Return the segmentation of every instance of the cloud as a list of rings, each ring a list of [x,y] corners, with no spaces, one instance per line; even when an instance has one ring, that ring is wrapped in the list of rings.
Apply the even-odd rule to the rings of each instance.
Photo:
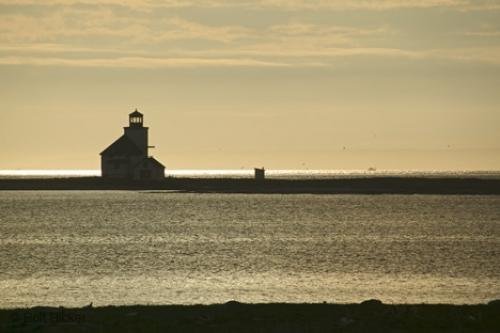
[[[247,36],[253,32],[249,29],[239,26],[213,26],[205,25],[184,19],[180,17],[155,18],[147,17],[138,17],[131,15],[119,15],[110,8],[97,8],[93,10],[82,10],[74,8],[62,8],[43,15],[29,15],[13,14],[0,16],[0,42],[9,43],[52,43],[58,40],[76,38],[80,41],[86,39],[109,38],[111,43],[120,44],[125,38],[127,43],[136,42],[141,43],[188,39],[201,39],[227,43]]]
[[[488,64],[495,65],[500,65],[500,47],[477,47],[473,48],[463,48],[445,49],[441,49],[429,50],[425,52],[425,56],[434,58],[439,59],[463,62]]]
[[[74,58],[34,56],[6,56],[0,57],[0,65],[60,66],[67,67],[140,68],[144,69],[163,68],[228,67],[251,67],[284,68],[315,67],[336,67],[338,58],[355,62],[359,57],[406,59],[425,61],[433,60],[482,63],[496,65],[500,65],[500,48],[490,49],[479,48],[469,49],[438,49],[422,51],[411,51],[399,49],[383,48],[334,48],[320,51],[301,51],[289,52],[285,50],[274,49],[260,50],[204,51],[187,52],[174,56],[158,56],[154,57],[140,56],[134,56]]]
[[[232,7],[239,7],[255,9],[261,9],[272,8],[284,10],[356,10],[360,9],[369,10],[389,10],[401,8],[420,8],[443,7],[453,8],[462,10],[471,9],[479,10],[498,9],[499,5],[496,1],[480,0],[318,0],[314,1],[308,0],[0,0],[0,5],[34,5],[38,6],[43,5],[58,6],[87,5],[104,6],[108,5],[129,7],[138,10],[151,10],[157,8],[209,8]]]
[[[229,43],[243,39],[250,39],[254,41],[265,40],[275,43],[280,41],[295,42],[303,45],[313,43],[349,43],[357,38],[388,34],[392,33],[387,27],[378,27],[370,29],[345,26],[323,25],[301,22],[292,22],[284,24],[277,24],[266,27],[260,29],[234,25],[208,25],[188,20],[178,16],[162,18],[154,18],[126,16],[119,16],[109,9],[99,9],[95,11],[85,11],[66,8],[43,16],[13,15],[4,15],[0,21],[0,41],[18,44],[23,42],[30,43],[43,43],[50,44],[60,39],[77,38],[81,40],[85,38],[93,39],[97,37],[115,39],[110,41],[119,45],[122,39],[127,37],[127,43],[157,43],[163,41],[194,40],[194,39]]]
[[[335,10],[358,9],[362,9],[383,10],[399,8],[420,8],[444,6],[447,7],[454,7],[464,3],[463,1],[455,0],[358,0],[321,0],[317,1],[295,0],[262,0],[259,3],[265,6],[273,6],[297,10],[302,9],[328,9]]]
[[[130,36],[146,33],[142,26],[135,20],[131,20],[130,18],[117,16],[111,9],[101,8],[89,11],[80,10],[73,8],[61,8],[42,15],[14,14],[8,14],[0,16],[0,41],[11,43],[30,42],[52,42],[62,38],[77,37],[113,36],[117,37]]]
[[[476,31],[466,32],[463,34],[467,36],[478,37],[500,37],[500,30],[497,30],[493,31]]]
[[[201,39],[224,42],[227,43],[242,38],[248,37],[252,35],[253,31],[247,28],[239,26],[211,26],[205,25],[177,17],[176,17],[163,20],[163,25],[166,29],[164,30],[155,37],[156,40],[168,40],[191,39]]]
[[[118,53],[122,54],[126,51],[113,48],[80,47],[62,44],[48,43],[26,43],[24,44],[20,44],[0,45],[0,53],[42,53],[40,54],[49,53],[71,53],[69,54],[75,53],[79,54],[86,53],[107,53],[109,54]],[[141,53],[139,50],[134,52],[130,52],[130,54],[135,53],[133,54]]]
[[[228,1],[212,0],[188,1],[173,0],[167,1],[107,0],[102,3],[145,9],[140,15],[131,11],[101,5],[101,1],[87,0],[46,0],[42,4],[53,4],[50,10],[37,7],[32,10],[19,9],[0,13],[0,63],[5,65],[69,66],[150,68],[171,67],[228,66],[279,67],[331,66],[339,59],[366,57],[379,58],[401,58],[418,60],[431,59],[499,64],[498,44],[474,44],[474,39],[498,36],[497,25],[493,24],[483,31],[480,26],[466,34],[470,48],[441,48],[439,38],[449,38],[461,34],[450,30],[433,34],[433,42],[416,48],[412,45],[411,38],[429,38],[412,30],[413,36],[405,33],[398,20],[387,22],[383,20],[368,22],[315,19],[315,15],[292,15],[285,18],[279,15],[263,24],[250,24],[240,12],[242,20],[230,19],[225,23],[197,20],[183,12],[169,11],[158,13],[148,12],[147,8],[158,6],[170,7],[181,6],[241,6],[246,14],[246,8],[273,8],[281,10],[316,9],[379,9],[429,7],[472,8],[472,2],[463,0],[385,0],[375,1],[365,0],[353,1],[321,0],[315,1],[293,0]],[[28,6],[36,1],[18,0],[8,2]],[[495,3],[477,0],[474,6],[487,6]],[[271,18],[275,11],[269,11]]]
[[[286,67],[290,64],[275,62],[271,62],[252,59],[230,58],[161,58],[139,57],[105,58],[96,58],[74,59],[46,57],[10,57],[0,57],[0,65],[22,65],[45,66],[93,67],[128,68],[175,68],[198,67]]]

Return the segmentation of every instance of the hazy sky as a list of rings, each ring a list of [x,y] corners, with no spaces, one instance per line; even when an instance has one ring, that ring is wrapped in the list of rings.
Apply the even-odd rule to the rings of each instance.
[[[378,1],[232,0],[156,1],[152,0],[0,0],[0,169],[33,168],[99,168],[99,153],[121,135],[129,114],[137,107],[145,116],[146,125],[150,127],[150,142],[157,147],[151,152],[170,169],[265,167],[272,168],[347,169],[500,169],[500,1],[466,0],[382,0]]]

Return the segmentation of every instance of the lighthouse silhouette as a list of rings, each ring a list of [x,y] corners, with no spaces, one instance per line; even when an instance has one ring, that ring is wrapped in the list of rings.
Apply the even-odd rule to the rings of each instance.
[[[137,110],[129,114],[129,126],[124,128],[124,134],[109,146],[105,150],[101,152],[101,169],[102,177],[107,178],[116,178],[138,180],[160,180],[164,178],[165,172],[165,166],[148,154],[149,145],[148,147],[148,127],[144,127],[144,115]]]

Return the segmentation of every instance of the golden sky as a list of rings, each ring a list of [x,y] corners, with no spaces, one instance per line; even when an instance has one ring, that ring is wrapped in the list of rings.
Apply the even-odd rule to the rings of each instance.
[[[363,169],[374,167],[381,169],[460,170],[500,170],[500,1],[474,0],[329,0],[230,0],[167,0],[0,0],[0,143],[0,169],[99,169],[99,153],[121,134],[129,113],[137,107],[145,116],[155,157],[171,169],[234,168],[261,166],[283,169]]]

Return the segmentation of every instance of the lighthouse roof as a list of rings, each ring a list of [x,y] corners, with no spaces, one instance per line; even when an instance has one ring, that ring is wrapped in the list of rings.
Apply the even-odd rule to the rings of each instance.
[[[146,162],[146,165],[152,165],[152,166],[157,168],[161,168],[165,169],[165,166],[160,162],[153,157],[151,156],[147,157],[146,157],[135,165],[134,164],[134,168],[138,167],[142,165],[144,166]]]
[[[136,108],[135,111],[129,114],[130,117],[142,117],[143,115],[144,114],[140,113]]]
[[[121,137],[114,142],[103,151],[102,150],[101,155],[116,156],[136,156],[144,154],[139,147],[126,135],[122,135]]]

